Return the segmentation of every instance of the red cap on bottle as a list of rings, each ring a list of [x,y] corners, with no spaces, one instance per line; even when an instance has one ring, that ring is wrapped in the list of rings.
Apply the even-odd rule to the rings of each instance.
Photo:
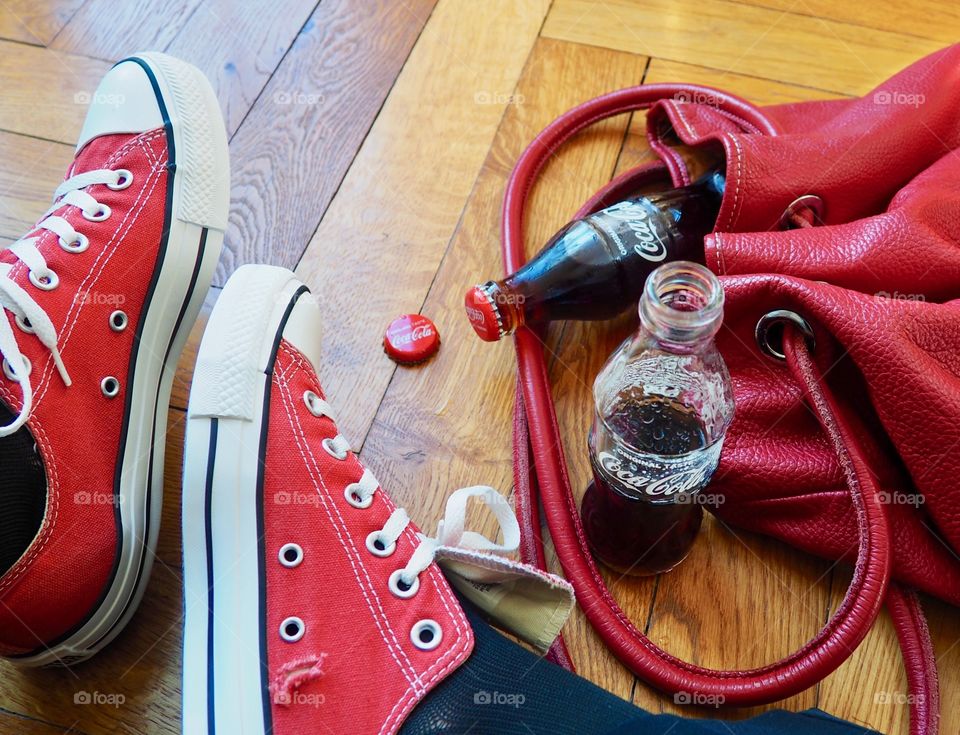
[[[440,341],[439,334],[436,327],[432,321],[426,317],[419,314],[407,314],[396,318],[388,326],[385,333],[383,343],[386,354],[396,362],[406,364],[414,364],[422,362],[430,358],[439,349]]]
[[[502,321],[498,311],[489,293],[484,286],[478,285],[469,290],[465,296],[465,308],[467,316],[473,328],[482,340],[493,342],[500,340],[504,335]]]

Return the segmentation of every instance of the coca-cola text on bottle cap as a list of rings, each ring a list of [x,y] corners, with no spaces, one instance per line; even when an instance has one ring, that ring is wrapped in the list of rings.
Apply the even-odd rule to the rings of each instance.
[[[498,341],[503,337],[504,331],[500,315],[489,293],[484,286],[478,285],[469,290],[465,296],[465,310],[473,328],[484,341]]]
[[[418,314],[407,314],[396,318],[388,326],[385,332],[383,343],[386,354],[397,363],[412,364],[423,362],[437,352],[440,344],[439,332],[433,322],[425,316]]]

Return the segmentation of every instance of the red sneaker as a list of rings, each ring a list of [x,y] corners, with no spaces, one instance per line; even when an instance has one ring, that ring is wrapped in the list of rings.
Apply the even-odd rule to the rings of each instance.
[[[226,134],[214,93],[198,69],[163,54],[143,54],[118,63],[103,79],[93,98],[72,164],[49,209],[29,234],[0,253],[0,302],[7,313],[0,321],[0,351],[5,375],[0,377],[0,461],[4,461],[2,537],[0,556],[0,653],[28,665],[68,663],[90,657],[115,637],[132,616],[149,578],[160,517],[167,407],[176,361],[202,302],[220,253],[229,204],[229,178]]]
[[[193,735],[225,733],[310,735],[314,733],[394,733],[423,698],[470,656],[474,639],[470,624],[436,560],[456,568],[459,590],[502,618],[520,634],[543,648],[550,645],[572,604],[571,588],[562,581],[493,555],[516,549],[520,530],[508,502],[489,487],[465,488],[451,495],[437,539],[422,536],[402,509],[397,509],[340,434],[317,377],[322,329],[314,298],[289,270],[268,266],[243,266],[230,278],[213,311],[200,347],[190,398],[184,468],[183,523],[185,588],[184,693],[184,734]],[[502,526],[505,543],[498,545],[462,528],[467,500],[473,496],[486,502]]]

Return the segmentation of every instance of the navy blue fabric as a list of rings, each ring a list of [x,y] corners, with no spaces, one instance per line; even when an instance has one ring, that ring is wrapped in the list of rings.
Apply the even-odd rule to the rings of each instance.
[[[668,715],[651,715],[646,713],[632,721],[605,732],[604,735],[700,735],[862,735],[875,732],[834,717],[817,709],[811,709],[797,713],[780,710],[770,711],[746,720],[738,721],[694,720]]]
[[[667,715],[652,715],[540,657],[502,635],[485,622],[476,608],[461,597],[461,601],[475,634],[475,650],[467,661],[429,694],[411,714],[401,729],[401,735],[778,735],[864,735],[871,732],[815,710],[799,713],[774,711],[743,721],[694,720]]]

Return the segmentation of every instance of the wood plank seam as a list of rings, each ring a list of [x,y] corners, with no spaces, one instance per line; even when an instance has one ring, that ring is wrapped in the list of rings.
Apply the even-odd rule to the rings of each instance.
[[[451,233],[429,285],[424,294],[418,311],[422,312],[429,299],[437,278],[460,232],[466,214],[473,199],[482,176],[482,166],[471,185],[471,189],[460,211],[456,224]],[[362,453],[362,448],[371,430],[378,419],[384,399],[392,386],[397,373],[397,367],[393,367],[390,377],[380,397],[373,418],[359,444],[358,454]],[[532,62],[536,46],[532,46],[525,60],[520,74],[511,91],[512,95],[517,96],[520,82],[527,73]],[[499,132],[509,111],[509,107],[504,107],[496,127]],[[541,25],[541,31],[549,13],[549,8]],[[629,130],[629,124],[624,132],[623,139],[625,140]],[[649,57],[644,72],[645,77],[650,62]],[[552,8],[553,0],[548,7]]]
[[[742,58],[742,45],[729,46],[729,36],[750,31],[753,47],[774,28],[783,27],[779,40],[807,46],[818,42],[826,48],[826,56],[791,56],[787,46],[764,43],[753,61],[760,68],[759,77],[802,84],[812,68],[832,82],[831,92],[862,94],[868,90],[867,83],[878,81],[906,65],[918,56],[937,50],[943,42],[903,34],[896,30],[869,28],[836,18],[814,18],[763,4],[736,3],[731,0],[709,0],[699,5],[696,11],[684,4],[673,5],[661,0],[641,5],[630,5],[624,0],[612,0],[598,5],[617,18],[616,7],[634,17],[634,24],[668,17],[674,23],[668,27],[651,28],[651,32],[662,31],[648,38],[639,37],[628,22],[605,24],[585,12],[586,0],[559,0],[544,33],[549,37],[626,50],[638,50],[659,59],[679,61],[723,59],[722,66],[734,72],[727,59],[734,55]],[[830,53],[852,56],[845,65],[824,64]],[[719,33],[723,40],[716,44],[702,44],[699,37],[712,32]],[[583,24],[569,19],[576,14],[587,19]],[[786,28],[782,21],[786,18],[792,20]],[[721,64],[710,62],[710,66],[720,68]]]
[[[291,52],[295,45],[298,38],[303,34],[304,30],[310,22],[319,5],[322,0],[318,0],[309,12],[306,19],[273,68],[264,80],[262,85],[259,91],[255,97],[250,103],[233,133],[228,136],[231,141],[237,134],[248,118],[250,113],[259,101],[280,67]],[[163,49],[165,53],[176,41],[179,35],[179,33],[170,40]],[[201,9],[199,5],[190,13],[191,17]]]
[[[425,306],[436,283],[436,280],[451,249],[460,231],[467,211],[473,199],[482,175],[483,168],[481,167],[471,185],[470,192],[466,198],[458,216],[457,222],[448,239],[445,247],[429,285],[425,291],[418,310],[421,314]],[[397,369],[395,366],[392,370],[391,375],[378,401],[372,420],[362,438],[357,453],[362,453],[362,448],[380,413],[384,400],[394,383],[394,380],[397,374]],[[521,80],[524,76],[532,59],[534,53],[535,43],[528,53],[519,76],[511,90],[512,95],[516,95]],[[495,129],[499,130],[509,110],[509,107],[504,107]],[[540,26],[541,31],[552,6],[554,0],[551,0]],[[389,95],[383,99],[385,101]],[[319,228],[320,222],[316,227]],[[402,66],[400,72],[402,74]]]
[[[846,19],[829,18],[831,22],[842,23],[849,26],[862,28],[870,30],[884,31],[889,30],[883,27]],[[813,12],[798,10],[795,8],[805,6],[804,0],[800,0],[791,6],[790,14],[810,18],[816,20],[823,20],[822,16],[817,15]],[[760,7],[770,9],[775,9],[770,6],[754,3],[743,0],[726,0],[727,2],[748,7]],[[902,35],[916,38],[922,40],[931,40],[931,37],[898,28],[896,32]]]
[[[425,291],[418,310],[421,314],[430,296],[430,294],[436,282],[437,277],[443,267],[443,264],[447,257],[461,229],[465,215],[472,201],[483,172],[483,167],[481,167],[474,179],[469,192],[458,215],[457,221],[444,247],[444,251],[438,263],[437,267],[429,284]],[[369,423],[365,432],[361,440],[357,452],[359,456],[362,453],[362,449],[370,432],[375,424],[382,408],[384,399],[389,392],[394,383],[397,373],[397,366],[392,369],[390,377],[377,403],[377,407],[373,415],[373,420]],[[519,84],[519,80],[522,79],[527,70],[534,52],[534,44],[528,53],[519,76],[511,91],[515,96]],[[509,110],[508,106],[503,108],[495,129],[499,130]],[[541,31],[549,11],[549,7],[541,24]],[[553,0],[551,0],[550,7],[552,7]],[[384,104],[388,96],[384,98]],[[316,227],[319,228],[320,222]]]
[[[388,90],[383,96],[376,113],[372,116],[359,144],[356,149],[354,156],[361,150],[390,96],[411,55],[419,42],[422,35],[437,5],[434,5],[420,29],[415,40],[411,45]],[[301,252],[290,269],[295,270],[300,266],[301,262],[332,204],[340,192],[340,188],[350,172],[353,165],[353,160],[349,166],[345,168],[333,192],[320,215],[317,222],[302,248]],[[405,2],[399,2],[400,6],[412,14]]]

